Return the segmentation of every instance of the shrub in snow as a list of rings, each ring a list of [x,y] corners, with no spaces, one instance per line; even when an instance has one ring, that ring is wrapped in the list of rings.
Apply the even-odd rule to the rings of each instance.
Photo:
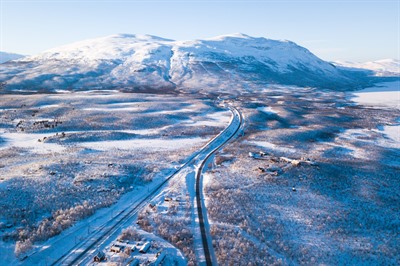
[[[122,241],[127,240],[132,241],[139,241],[141,240],[141,236],[140,235],[137,231],[137,230],[132,227],[127,227],[129,228],[124,229],[121,234],[119,238]]]
[[[194,238],[191,230],[192,226],[191,221],[191,208],[190,197],[186,196],[186,201],[173,201],[169,203],[169,210],[166,212],[156,212],[157,208],[152,208],[148,207],[139,214],[138,223],[144,230],[152,232],[154,227],[154,232],[181,250],[185,256],[188,262],[188,265],[196,265],[196,257],[194,251]]]
[[[26,253],[28,251],[32,248],[32,242],[28,239],[24,241],[17,241],[15,247],[14,252],[17,257],[19,257]]]

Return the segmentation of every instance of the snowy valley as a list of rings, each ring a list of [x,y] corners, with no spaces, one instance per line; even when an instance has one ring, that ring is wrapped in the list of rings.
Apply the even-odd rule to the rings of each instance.
[[[363,64],[324,61],[294,42],[252,37],[244,34],[231,34],[202,40],[178,41],[147,35],[119,34],[75,43],[52,49],[36,55],[8,60],[0,65],[0,249],[3,265],[338,265],[396,265],[400,263],[400,220],[398,214],[400,207],[400,85],[398,60],[384,60]]]

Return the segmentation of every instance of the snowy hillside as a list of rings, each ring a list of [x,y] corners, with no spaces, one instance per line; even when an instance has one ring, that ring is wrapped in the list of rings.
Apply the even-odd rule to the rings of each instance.
[[[358,69],[364,69],[373,71],[376,76],[400,76],[400,60],[392,59],[382,59],[384,60],[380,60],[362,63],[351,62],[337,61],[333,63],[339,66]]]
[[[20,89],[25,90],[98,89],[145,90],[164,90],[169,89],[192,90],[241,89],[259,85],[282,84],[336,88],[354,86],[358,83],[343,70],[339,70],[333,65],[318,58],[306,49],[288,41],[279,41],[262,38],[256,38],[241,34],[226,35],[204,40],[184,41],[176,41],[148,35],[136,35],[120,34],[78,42],[49,50],[37,55],[6,63],[0,66],[0,81],[7,83],[6,90]]]
[[[0,50],[0,64],[8,61],[18,59],[24,57],[24,55],[16,54],[12,53],[2,52]]]

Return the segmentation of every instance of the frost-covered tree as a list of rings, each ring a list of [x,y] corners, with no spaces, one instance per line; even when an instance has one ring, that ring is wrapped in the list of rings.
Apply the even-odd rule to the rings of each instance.
[[[19,257],[26,253],[28,251],[32,248],[32,242],[28,239],[24,241],[17,241],[15,247],[14,252],[17,257]]]

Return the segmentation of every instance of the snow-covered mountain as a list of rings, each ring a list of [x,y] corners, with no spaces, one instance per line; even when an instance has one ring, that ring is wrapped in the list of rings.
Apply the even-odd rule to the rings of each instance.
[[[394,59],[385,59],[381,60],[373,61],[361,63],[354,62],[340,61],[335,61],[334,64],[338,66],[357,69],[364,70],[364,69],[373,71],[374,75],[379,76],[384,76],[388,77],[393,76],[400,76],[400,60]]]
[[[24,57],[24,55],[17,54],[13,53],[1,52],[0,50],[0,64],[8,61],[18,59]]]
[[[282,84],[336,88],[354,86],[358,83],[346,71],[336,68],[333,64],[323,61],[304,48],[289,41],[281,41],[252,37],[242,34],[225,35],[204,40],[176,41],[148,35],[139,35],[119,34],[75,43],[49,50],[40,54],[5,63],[0,65],[0,81],[7,83],[5,90],[21,89],[25,90],[98,89],[146,90],[175,89],[193,91],[205,90],[209,91],[242,89],[273,84]]]

